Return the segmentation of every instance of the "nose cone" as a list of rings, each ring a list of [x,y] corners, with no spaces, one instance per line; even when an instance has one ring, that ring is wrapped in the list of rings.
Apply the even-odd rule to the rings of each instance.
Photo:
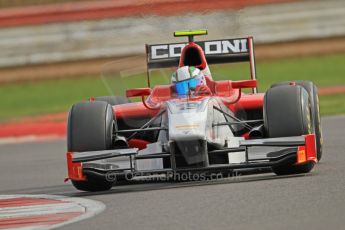
[[[206,133],[206,118],[204,114],[200,113],[195,113],[193,114],[172,114],[169,118],[169,136],[170,140],[176,141],[197,140],[201,139],[205,139]]]

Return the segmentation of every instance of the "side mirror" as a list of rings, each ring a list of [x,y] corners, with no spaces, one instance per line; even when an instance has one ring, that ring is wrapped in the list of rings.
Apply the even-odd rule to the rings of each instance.
[[[257,81],[255,80],[244,80],[242,81],[232,81],[232,88],[236,89],[249,88],[255,88],[257,85]]]
[[[151,93],[151,89],[149,88],[133,88],[135,89],[130,89],[126,90],[126,96],[129,97],[140,97],[149,96]]]

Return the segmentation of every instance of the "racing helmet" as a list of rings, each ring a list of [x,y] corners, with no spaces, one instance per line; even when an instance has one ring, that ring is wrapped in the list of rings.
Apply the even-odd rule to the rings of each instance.
[[[178,68],[173,74],[171,80],[174,85],[175,83],[175,90],[178,96],[179,95],[188,95],[190,91],[191,90],[195,90],[197,86],[204,85],[206,85],[206,80],[204,75],[200,69],[196,68],[193,66],[185,66]]]

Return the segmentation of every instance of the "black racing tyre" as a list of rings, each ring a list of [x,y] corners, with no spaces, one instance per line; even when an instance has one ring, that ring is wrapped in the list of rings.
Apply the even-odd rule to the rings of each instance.
[[[92,102],[81,102],[73,105],[69,113],[67,135],[67,145],[68,151],[73,152],[94,151],[112,149],[114,122],[112,107],[108,103],[100,101],[94,101]],[[103,179],[88,177],[86,181],[72,181],[72,183],[76,189],[86,191],[101,191],[108,190],[112,187],[113,183]]]
[[[121,96],[103,96],[101,97],[97,97],[96,96],[95,101],[102,101],[106,102],[111,105],[113,106],[115,105],[126,104],[131,102],[127,97]]]
[[[310,81],[295,81],[296,85],[302,86],[308,93],[309,97],[311,112],[311,116],[313,133],[315,134],[316,140],[317,158],[319,162],[322,156],[323,146],[323,141],[321,123],[320,114],[319,103],[318,90],[316,86]],[[272,85],[272,87],[275,87],[281,85],[288,85],[291,83],[289,82],[283,82]]]
[[[264,115],[264,121],[265,131],[268,137],[273,138],[278,137],[301,136],[312,132],[311,117],[309,96],[307,92],[303,87],[299,86],[282,85],[269,89],[266,93],[264,99],[264,107],[263,111]],[[310,162],[300,165],[295,165],[294,161],[278,166],[272,167],[273,172],[279,175],[306,173],[310,172],[314,166],[315,162]]]
[[[73,105],[69,113],[68,121],[67,136],[68,151],[77,152],[89,151],[106,150],[112,148],[112,139],[114,118],[111,105],[105,102],[97,101],[91,102],[81,102]]]
[[[86,181],[77,181],[71,180],[72,183],[75,188],[82,191],[92,192],[105,191],[110,190],[113,186],[113,182],[106,181],[106,179],[95,178],[88,175]]]

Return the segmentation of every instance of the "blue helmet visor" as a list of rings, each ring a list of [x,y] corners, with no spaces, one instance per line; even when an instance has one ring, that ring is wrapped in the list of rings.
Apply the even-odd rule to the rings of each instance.
[[[189,91],[189,89],[195,89],[197,87],[199,80],[196,78],[193,78],[179,82],[176,83],[175,86],[176,91],[177,95],[188,95]]]

